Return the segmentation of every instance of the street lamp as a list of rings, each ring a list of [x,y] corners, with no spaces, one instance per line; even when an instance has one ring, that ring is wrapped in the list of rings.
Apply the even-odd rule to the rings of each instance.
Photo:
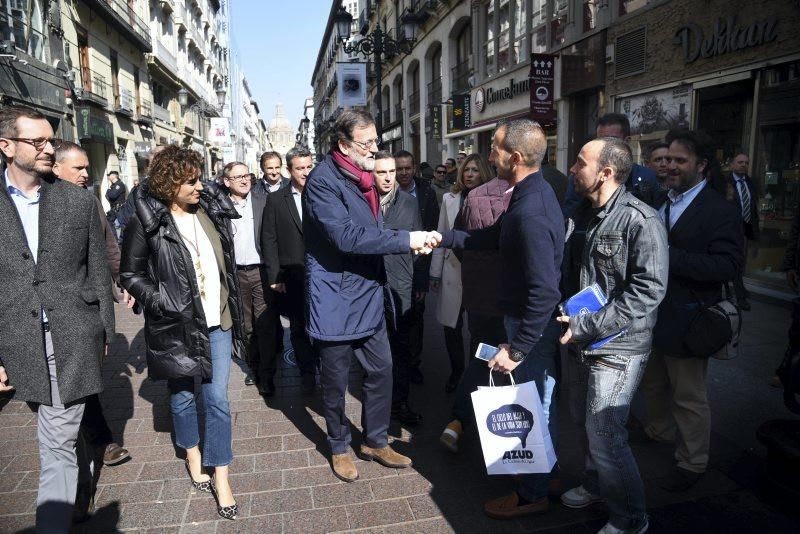
[[[221,115],[225,101],[226,91],[220,84],[215,91],[218,102],[218,107],[209,104],[202,99],[199,99],[189,107],[188,100],[189,93],[187,89],[183,87],[178,91],[178,100],[183,113],[193,111],[205,117],[217,116]],[[201,132],[201,138],[203,142],[204,150],[207,141],[206,134],[202,133],[203,125],[204,121],[200,120]],[[209,156],[207,149],[203,159],[207,160]],[[206,160],[206,169],[209,169],[208,163]]]
[[[400,53],[409,54],[416,39],[416,35],[419,23],[416,17],[412,14],[405,14],[401,20],[401,32],[403,39],[395,40],[382,29],[378,22],[374,30],[359,41],[352,43],[347,42],[350,36],[350,30],[353,18],[341,5],[334,18],[338,36],[343,45],[346,54],[359,53],[365,57],[374,56],[374,60],[377,82],[377,99],[376,128],[379,140],[382,136],[382,62],[384,56],[394,56]]]

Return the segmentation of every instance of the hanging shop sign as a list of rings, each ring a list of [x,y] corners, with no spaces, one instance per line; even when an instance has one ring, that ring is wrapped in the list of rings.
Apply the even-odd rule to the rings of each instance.
[[[456,94],[452,96],[453,103],[452,114],[452,126],[449,130],[455,132],[464,130],[471,127],[471,98],[469,94]]]
[[[548,123],[556,120],[556,112],[554,104],[554,88],[555,56],[548,54],[531,54],[530,84],[530,99],[531,117],[535,120]]]
[[[337,63],[336,67],[337,93],[338,105],[344,108],[367,105],[367,82],[366,63]]]
[[[674,35],[673,43],[682,47],[685,64],[691,63],[700,58],[706,59],[749,48],[769,43],[777,39],[778,18],[775,16],[742,24],[738,24],[736,15],[730,15],[725,18],[718,18],[708,33],[700,25],[689,23],[679,29]]]
[[[110,121],[102,118],[93,116],[88,108],[80,108],[76,116],[78,134],[78,138],[82,140],[90,140],[112,145],[114,144],[114,140],[113,126]]]
[[[623,113],[628,117],[633,135],[644,134],[683,128],[688,128],[690,124],[692,97],[692,86],[687,84],[669,89],[637,95],[617,100],[615,105],[617,113]]]
[[[441,139],[442,137],[441,105],[436,104],[430,106],[431,128],[432,129],[431,134],[431,139]]]

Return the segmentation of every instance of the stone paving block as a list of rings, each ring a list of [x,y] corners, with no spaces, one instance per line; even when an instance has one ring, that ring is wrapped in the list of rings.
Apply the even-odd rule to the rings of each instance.
[[[354,529],[380,526],[406,522],[413,520],[413,515],[406,499],[396,499],[370,503],[350,505],[346,507],[350,527]]]
[[[130,433],[122,434],[121,439],[119,433],[115,433],[120,444],[128,448],[133,447],[144,447],[156,445],[156,442],[159,434],[151,431],[152,432]]]
[[[142,482],[104,485],[99,487],[95,497],[97,505],[101,506],[114,501],[127,504],[132,503],[144,503],[157,501],[162,491],[164,481],[154,481],[150,482]]]
[[[329,484],[338,480],[333,474],[330,468],[326,466],[313,467],[296,469],[291,469],[282,471],[283,475],[283,488],[291,488],[313,486],[321,484]]]
[[[279,451],[283,450],[281,437],[243,439],[239,440],[233,440],[233,451],[234,455],[251,455]]]
[[[235,455],[233,461],[229,467],[229,474],[239,474],[254,473],[254,468],[256,455],[240,456]]]
[[[396,477],[384,478],[370,481],[370,485],[376,500],[390,499],[399,495],[410,496],[430,493],[432,486],[431,482],[421,475],[412,472],[408,474],[401,474]],[[406,469],[402,471],[410,471]]]
[[[283,444],[283,450],[295,450],[314,449],[317,447],[317,443],[303,434],[298,434],[293,434],[282,436]]]
[[[143,464],[141,474],[140,472],[138,479],[144,481],[149,480],[181,479],[188,476],[183,460],[173,460],[171,461],[151,462]]]
[[[296,511],[300,510],[311,509],[313,506],[311,492],[311,488],[301,488],[297,489],[288,489],[252,494],[251,507],[251,515],[254,516]]]
[[[133,460],[124,464],[110,467],[101,467],[99,483],[102,484],[127,483],[136,481],[144,465]]]
[[[280,436],[290,434],[297,434],[297,426],[291,421],[275,421],[277,422],[262,423],[258,424],[258,437]]]
[[[2,515],[2,520],[3,529],[7,532],[21,532],[32,533],[35,525],[35,513],[30,513],[31,514]]]
[[[31,426],[35,417],[34,413],[8,413],[2,412],[0,415],[0,423],[4,428],[17,427]]]
[[[17,473],[21,473],[34,470],[38,470],[40,466],[40,462],[38,454],[21,454],[14,457],[3,470],[4,474]]]
[[[253,473],[230,475],[230,482],[231,486],[236,495],[242,494],[275,490],[282,488],[282,475],[280,471],[266,471]]]
[[[258,435],[259,425],[256,423],[250,423],[252,424],[240,425],[236,425],[232,427],[232,437],[234,440],[255,438],[259,436]]]
[[[309,467],[308,456],[308,451],[282,451],[272,453],[260,454],[254,456],[255,462],[255,472],[265,471],[289,469]]]
[[[284,516],[281,514],[275,514],[256,517],[245,518],[234,521],[219,520],[217,523],[217,534],[257,533],[262,534],[282,533],[284,530]]]
[[[351,483],[346,483],[339,481],[338,483],[325,485],[315,485],[312,489],[314,508],[326,508],[335,506],[369,502],[375,500],[372,492],[369,483],[364,481],[358,481]]]
[[[215,521],[199,522],[194,521],[188,523],[177,529],[178,534],[215,534],[217,531],[218,521],[214,520]]]
[[[31,472],[26,473],[14,474],[10,476],[0,476],[0,496],[5,493],[8,493],[13,491],[21,485]],[[38,472],[36,472],[36,481],[38,486]],[[34,488],[20,488],[21,490],[28,489],[36,489],[36,485]],[[0,513],[4,513],[1,509]]]
[[[163,486],[160,494],[156,500],[163,501],[177,500],[184,499],[188,499],[193,491],[188,473],[184,479],[163,480]]]
[[[285,514],[285,534],[313,534],[347,530],[349,527],[346,510],[345,506],[338,506],[336,507],[313,510],[307,510]]]
[[[383,529],[384,534],[450,534],[456,532],[443,517],[413,522],[388,526]]]
[[[180,525],[183,519],[187,504],[185,500],[171,501],[158,503],[154,502],[144,506],[137,504],[127,504],[123,506],[117,527],[120,529],[133,529],[150,528],[162,526]]]
[[[433,518],[443,516],[434,498],[429,494],[411,496],[407,499],[413,515],[416,520]]]
[[[0,514],[35,512],[37,491],[13,491],[15,492],[4,493],[0,494]]]
[[[4,440],[10,442],[13,440],[23,440],[27,441],[32,440],[37,440],[37,427],[33,426],[7,426],[2,418],[0,418],[0,425],[3,429],[3,434]],[[15,443],[15,447],[20,445]]]

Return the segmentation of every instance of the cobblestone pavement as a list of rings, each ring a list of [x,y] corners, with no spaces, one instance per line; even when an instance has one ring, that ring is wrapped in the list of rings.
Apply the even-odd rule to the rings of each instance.
[[[123,465],[101,468],[96,496],[97,512],[91,520],[75,527],[74,532],[304,532],[359,531],[381,533],[428,532],[595,532],[607,519],[602,505],[570,511],[553,500],[549,514],[505,523],[485,518],[481,506],[486,499],[509,491],[514,484],[509,477],[486,477],[477,436],[467,436],[458,455],[449,454],[438,445],[438,435],[448,420],[450,400],[443,389],[449,371],[440,327],[435,326],[432,302],[428,304],[424,362],[425,385],[412,387],[412,404],[426,416],[422,425],[406,430],[393,424],[394,447],[414,458],[413,469],[389,470],[374,463],[356,462],[362,478],[351,485],[336,480],[328,467],[320,395],[302,397],[296,370],[284,364],[279,375],[277,396],[264,402],[253,387],[243,386],[243,371],[234,365],[230,385],[231,408],[234,416],[234,461],[231,467],[232,483],[240,508],[240,518],[235,522],[218,520],[212,497],[191,493],[186,471],[173,445],[165,384],[147,380],[143,349],[142,320],[123,308],[117,308],[118,334],[107,357],[104,373],[106,388],[101,398],[116,438],[130,450],[132,459]],[[797,518],[768,504],[777,502],[762,479],[765,451],[755,440],[755,428],[766,419],[789,416],[781,403],[780,392],[766,385],[783,350],[789,311],[757,301],[745,324],[744,352],[737,361],[713,362],[709,377],[714,422],[712,465],[705,477],[688,493],[670,494],[659,489],[658,482],[673,464],[669,446],[633,444],[646,485],[651,516],[651,532],[800,532]],[[0,532],[28,531],[33,526],[38,470],[35,414],[22,402],[0,403]],[[560,403],[559,460],[565,489],[578,483],[581,458],[575,430],[564,408],[566,393],[562,390]],[[348,413],[356,430],[359,422],[358,386],[348,398]],[[352,384],[357,386],[360,371],[353,369]]]

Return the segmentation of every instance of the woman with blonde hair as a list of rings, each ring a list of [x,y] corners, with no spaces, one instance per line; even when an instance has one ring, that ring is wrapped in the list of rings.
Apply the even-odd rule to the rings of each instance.
[[[454,391],[464,370],[464,349],[462,333],[463,319],[461,270],[461,262],[452,249],[437,249],[433,253],[430,270],[431,287],[433,291],[440,292],[436,311],[437,319],[444,327],[445,342],[451,366],[451,373],[445,387],[447,393]],[[484,157],[479,154],[471,154],[464,161],[458,170],[456,180],[451,192],[444,194],[437,229],[440,233],[452,229],[469,192],[476,187],[491,180],[492,174]]]
[[[235,519],[239,511],[228,480],[228,467],[232,460],[232,424],[228,396],[228,382],[234,346],[240,352],[242,340],[242,315],[239,300],[230,219],[239,217],[230,199],[216,184],[200,181],[204,158],[195,151],[170,145],[154,156],[149,171],[149,178],[134,191],[135,213],[125,230],[120,270],[121,283],[141,306],[144,313],[146,354],[149,378],[168,381],[176,445],[186,451],[186,465],[193,489],[214,494],[217,499],[218,514],[225,519]],[[195,392],[195,378],[200,378],[204,409],[205,431],[201,448]],[[212,479],[204,469],[214,472]]]

